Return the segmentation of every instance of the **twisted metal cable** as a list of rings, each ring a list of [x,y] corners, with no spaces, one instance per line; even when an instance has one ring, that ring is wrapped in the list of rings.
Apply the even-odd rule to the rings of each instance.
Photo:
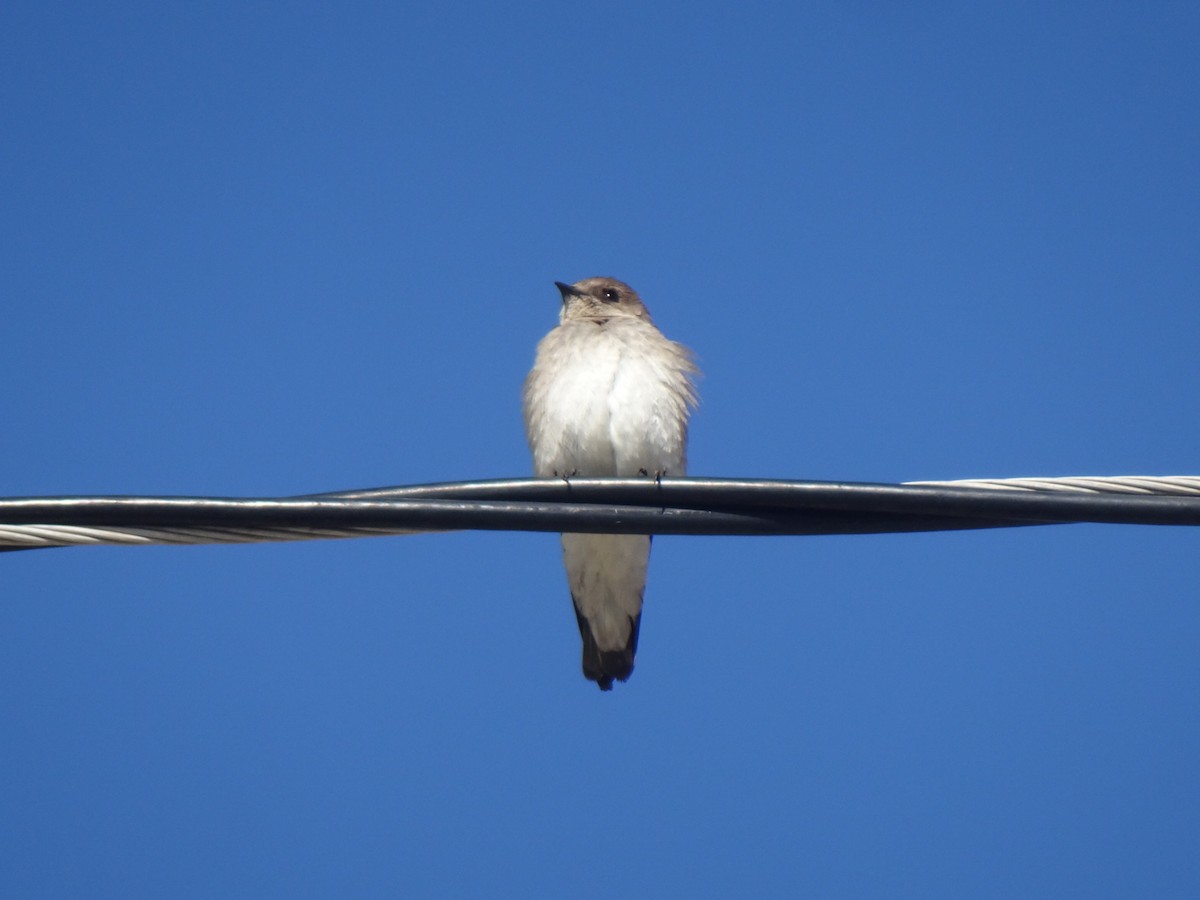
[[[927,485],[973,487],[988,489],[1098,493],[1161,494],[1174,494],[1188,496],[1200,496],[1200,476],[1092,476],[1087,477],[980,479],[906,482],[912,485]]]
[[[795,535],[915,532],[1094,522],[1121,524],[1200,525],[1200,476],[1123,476],[970,480],[896,484],[718,479],[530,479],[452,483],[362,490],[271,499],[175,497],[64,497],[0,499],[0,551],[61,546],[233,543],[363,537],[465,529],[719,535]]]

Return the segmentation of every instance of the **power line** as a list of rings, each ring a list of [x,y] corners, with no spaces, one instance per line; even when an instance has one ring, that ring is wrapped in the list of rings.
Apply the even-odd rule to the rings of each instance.
[[[889,533],[1014,527],[1085,522],[1151,525],[1200,525],[1200,476],[1124,476],[934,482],[895,484],[695,478],[661,480],[597,478],[493,480],[372,489],[279,498],[148,497],[44,497],[0,499],[0,549],[11,550],[61,546],[232,543],[394,535],[463,529],[712,535],[800,535]]]

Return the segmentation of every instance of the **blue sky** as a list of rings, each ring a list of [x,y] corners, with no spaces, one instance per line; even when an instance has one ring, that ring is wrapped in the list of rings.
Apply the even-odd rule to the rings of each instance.
[[[2,494],[278,495],[528,473],[520,418],[519,386],[560,304],[553,284],[605,273],[632,283],[668,335],[695,348],[705,373],[690,449],[693,474],[863,481],[1082,474],[1200,474],[1197,337],[1200,332],[1200,17],[1194,4],[341,4],[35,4],[14,0],[0,12],[0,292],[4,306]],[[655,542],[636,675],[604,696],[579,675],[579,640],[553,535],[477,533],[261,546],[58,550],[0,557],[0,886],[7,897],[524,896],[1186,897],[1200,892],[1200,680],[1197,534],[1190,529],[1078,526],[1005,532],[829,538],[660,538]]]

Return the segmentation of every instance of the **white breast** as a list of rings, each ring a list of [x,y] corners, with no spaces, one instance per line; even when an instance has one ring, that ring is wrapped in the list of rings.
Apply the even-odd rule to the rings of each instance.
[[[632,318],[614,318],[601,325],[589,320],[568,322],[557,327],[540,343],[534,368],[526,382],[524,399],[527,431],[538,476],[568,475],[595,476],[637,476],[640,472],[685,475],[688,406],[695,400],[689,376],[693,369],[686,350],[664,338],[650,322]]]

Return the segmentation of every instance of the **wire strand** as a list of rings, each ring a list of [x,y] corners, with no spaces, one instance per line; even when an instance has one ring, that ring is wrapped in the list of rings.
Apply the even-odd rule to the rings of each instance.
[[[918,532],[1077,523],[1200,525],[1200,476],[1108,476],[911,482],[902,484],[692,478],[660,480],[603,478],[494,480],[381,488],[277,498],[147,497],[45,497],[0,499],[0,551],[66,546],[243,543],[398,535],[463,529],[712,535],[802,535]]]

